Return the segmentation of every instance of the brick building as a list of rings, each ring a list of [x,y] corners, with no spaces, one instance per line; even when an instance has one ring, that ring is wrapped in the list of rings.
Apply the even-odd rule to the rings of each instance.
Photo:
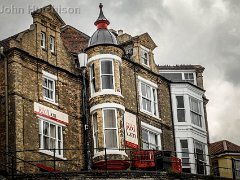
[[[110,22],[104,17],[101,4],[99,17],[95,23],[97,30],[91,37],[68,25],[67,26],[51,5],[32,12],[33,22],[28,29],[1,41],[0,45],[5,48],[1,54],[0,67],[0,141],[1,154],[0,161],[4,164],[8,163],[18,172],[28,172],[50,171],[53,167],[53,158],[55,168],[61,171],[70,171],[79,170],[91,167],[101,169],[106,166],[106,160],[109,169],[124,169],[129,168],[130,150],[139,149],[153,149],[175,151],[175,146],[171,100],[170,81],[160,75],[157,65],[155,64],[153,51],[157,46],[147,33],[133,37],[120,31],[117,33],[107,28]],[[79,68],[85,59],[87,60],[86,68]],[[1,170],[6,170],[6,166],[1,165]]]

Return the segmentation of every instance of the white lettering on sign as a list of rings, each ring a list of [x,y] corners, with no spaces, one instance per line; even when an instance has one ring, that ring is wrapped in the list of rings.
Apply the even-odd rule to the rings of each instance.
[[[34,112],[39,115],[49,119],[66,125],[67,123],[68,125],[68,115],[59,111],[56,110],[43,105],[36,102],[34,102]]]
[[[137,129],[136,119],[136,115],[133,114],[128,112],[125,112],[124,118],[125,130],[125,142],[128,147],[134,148],[138,148],[138,144]]]

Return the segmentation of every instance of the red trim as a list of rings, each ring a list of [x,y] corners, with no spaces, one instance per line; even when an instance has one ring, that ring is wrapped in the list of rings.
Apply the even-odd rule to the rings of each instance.
[[[60,170],[55,169],[55,171],[54,170],[54,168],[47,166],[46,166],[42,164],[36,164],[36,166],[40,168],[49,172],[61,172]]]
[[[138,147],[138,145],[128,141],[125,141],[126,146],[128,146],[128,147],[137,149]]]
[[[180,159],[176,157],[171,157],[172,167],[172,171],[176,173],[181,173],[182,171],[182,166],[181,159]]]
[[[107,25],[106,22],[101,22],[97,24],[97,29],[107,29]]]
[[[109,160],[107,161],[100,161],[93,164],[93,168],[95,169],[102,170],[125,170],[129,168],[130,164],[130,163],[124,160]]]
[[[40,113],[36,111],[35,112],[35,113],[46,118],[50,119],[63,124],[67,125],[68,123],[65,122],[61,120],[55,118],[42,113]]]

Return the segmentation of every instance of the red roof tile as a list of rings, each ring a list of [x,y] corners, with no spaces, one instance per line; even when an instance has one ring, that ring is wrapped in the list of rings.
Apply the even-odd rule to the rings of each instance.
[[[233,143],[226,140],[221,140],[223,141],[214,142],[216,143],[211,143],[209,146],[209,153],[213,155],[224,153],[240,153],[240,146],[237,145]]]

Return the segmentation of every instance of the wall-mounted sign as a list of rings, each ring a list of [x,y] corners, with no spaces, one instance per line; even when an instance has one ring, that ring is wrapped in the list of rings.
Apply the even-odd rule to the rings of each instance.
[[[34,112],[39,115],[41,116],[57,122],[67,125],[68,123],[68,115],[66,114],[56,110],[40,104],[36,102],[34,102]]]
[[[125,132],[125,142],[128,147],[134,148],[138,148],[138,143],[137,130],[136,115],[133,114],[128,112],[125,112],[124,118]]]

